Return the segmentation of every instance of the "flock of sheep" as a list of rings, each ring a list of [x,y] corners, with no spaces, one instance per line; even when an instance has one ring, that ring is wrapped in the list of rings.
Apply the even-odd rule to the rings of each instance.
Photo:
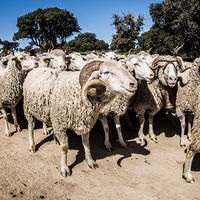
[[[138,136],[139,142],[143,143],[145,139],[143,131],[146,113],[148,117],[149,127],[149,136],[153,141],[157,140],[153,130],[153,117],[164,105],[165,100],[161,90],[164,88],[176,88],[176,94],[173,100],[175,105],[175,114],[179,119],[181,123],[181,133],[180,146],[186,146],[184,135],[186,123],[185,120],[186,115],[190,116],[194,116],[193,126],[191,130],[191,120],[189,120],[188,137],[191,143],[187,146],[186,159],[184,166],[183,175],[187,182],[195,182],[191,172],[191,165],[195,153],[200,152],[200,133],[198,130],[200,123],[200,97],[199,93],[200,89],[200,58],[195,59],[193,63],[184,62],[180,57],[165,56],[153,55],[143,52],[126,56],[121,55],[111,52],[99,55],[91,53],[85,56],[75,52],[67,56],[64,51],[56,49],[44,56],[38,57],[34,57],[22,52],[3,57],[0,61],[0,107],[5,125],[5,132],[6,136],[11,136],[8,124],[8,117],[6,112],[6,108],[11,108],[11,112],[14,122],[17,131],[21,131],[17,119],[16,107],[22,97],[24,98],[24,113],[28,123],[29,143],[31,152],[35,152],[34,129],[36,119],[43,122],[43,130],[44,134],[48,134],[47,126],[53,127],[53,132],[61,147],[61,173],[64,177],[71,174],[67,162],[67,153],[69,148],[67,131],[72,130],[82,137],[82,142],[85,152],[85,157],[89,167],[96,168],[97,164],[92,158],[90,151],[89,138],[90,131],[99,118],[102,123],[105,135],[105,147],[110,151],[112,147],[109,140],[109,128],[107,120],[108,114],[113,117],[118,135],[120,146],[127,147],[126,143],[123,138],[121,130],[120,120],[120,116],[127,115],[127,111],[131,110],[135,112],[139,119],[140,125]]]

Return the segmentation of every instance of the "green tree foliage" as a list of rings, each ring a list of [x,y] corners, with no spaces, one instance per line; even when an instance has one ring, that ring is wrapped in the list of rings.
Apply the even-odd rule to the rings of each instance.
[[[31,40],[31,44],[39,47],[43,49],[53,49],[57,48],[61,46],[65,43],[67,37],[71,36],[74,32],[79,32],[80,30],[77,20],[72,13],[64,9],[60,9],[55,7],[54,8],[40,9],[40,8],[33,12],[31,12],[25,15],[18,18],[17,23],[18,32],[15,33],[13,39],[17,40],[25,38]]]
[[[63,46],[63,49],[66,49],[68,51],[76,51],[80,52],[96,50],[107,50],[109,46],[109,45],[102,40],[100,40],[96,38],[96,34],[92,33],[85,32],[87,33],[82,33],[78,34],[75,38],[67,43]]]
[[[116,33],[113,37],[111,44],[111,49],[116,50],[125,51],[129,51],[130,49],[134,49],[136,46],[139,35],[142,28],[143,24],[144,17],[138,16],[137,21],[134,21],[134,18],[132,14],[123,14],[123,16],[122,17],[116,14],[113,15],[114,20],[112,24],[115,28],[116,29]]]
[[[6,52],[10,50],[10,51],[14,51],[13,52],[18,50],[19,44],[18,42],[10,42],[6,40],[2,41],[0,38],[0,45],[2,45],[2,48],[0,48],[4,51],[2,52]]]
[[[152,53],[181,55],[179,56],[189,59],[193,59],[199,56],[200,52],[200,36],[199,32],[200,28],[200,0],[179,0],[175,1],[171,0],[166,0],[161,3],[153,4],[150,5],[150,14],[154,23],[154,24],[149,31],[143,34],[139,40],[139,44],[142,48],[147,50],[151,48]]]

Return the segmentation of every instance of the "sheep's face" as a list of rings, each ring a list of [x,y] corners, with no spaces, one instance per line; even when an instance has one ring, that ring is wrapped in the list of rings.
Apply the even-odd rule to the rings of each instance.
[[[23,72],[24,71],[29,71],[33,69],[34,68],[38,67],[38,62],[35,57],[31,56],[30,56],[27,54],[22,54],[20,53],[16,55],[21,64]]]
[[[154,73],[152,69],[150,67],[144,60],[137,56],[133,56],[130,60],[126,62],[126,65],[129,69],[130,67],[130,72],[133,72],[134,76],[135,74],[136,79],[145,80],[148,82],[152,82],[154,78]]]
[[[159,62],[161,63],[157,63],[159,64],[158,71],[158,78],[160,81],[164,86],[174,87],[176,85],[178,76],[178,72],[179,66],[177,62]]]
[[[118,61],[119,60],[117,56],[114,52],[109,52],[105,54],[105,58],[108,59],[114,60]]]
[[[86,63],[86,62],[82,56],[81,55],[73,54],[69,56],[71,56],[71,58],[68,66],[68,70],[73,71],[81,71],[81,70],[84,66]]]
[[[112,61],[114,62],[104,62],[100,68],[100,69],[98,72],[99,79],[105,83],[107,90],[109,90],[114,93],[123,93],[132,96],[135,92],[137,88],[137,82],[133,76],[131,76],[131,74],[120,65],[116,62]]]
[[[59,69],[63,71],[66,71],[67,70],[68,60],[69,62],[68,58],[66,58],[65,54],[61,55],[52,55],[54,54],[51,55],[45,59],[48,60],[49,64],[48,62],[48,66],[55,69]]]

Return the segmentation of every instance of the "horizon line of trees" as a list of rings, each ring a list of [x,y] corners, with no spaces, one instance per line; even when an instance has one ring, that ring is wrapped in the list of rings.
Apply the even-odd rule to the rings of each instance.
[[[200,1],[196,0],[179,0],[175,1],[171,0],[166,0],[161,3],[154,3],[150,4],[149,9],[153,24],[149,31],[141,33],[144,25],[144,17],[140,15],[135,20],[132,14],[128,13],[129,14],[122,13],[122,16],[115,14],[113,16],[113,23],[110,25],[115,27],[116,32],[112,37],[112,41],[109,48],[109,44],[102,40],[97,39],[95,33],[81,33],[81,29],[78,24],[78,21],[74,14],[64,9],[55,8],[38,9],[18,18],[17,21],[17,27],[18,31],[13,35],[13,42],[0,40],[1,49],[4,51],[9,50],[25,50],[27,51],[34,46],[44,50],[59,48],[69,51],[78,51],[80,52],[96,50],[102,51],[111,49],[123,52],[127,52],[131,50],[138,51],[142,50],[149,51],[153,54],[155,53],[162,54],[177,55],[181,56],[185,59],[190,60],[200,56],[200,36],[199,32],[200,28]],[[30,40],[29,45],[23,49],[19,49],[19,42],[15,42],[25,38]],[[73,39],[67,42],[66,39],[75,33],[79,34]]]

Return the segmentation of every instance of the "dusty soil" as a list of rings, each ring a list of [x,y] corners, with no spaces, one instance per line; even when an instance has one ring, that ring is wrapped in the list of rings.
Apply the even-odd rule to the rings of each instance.
[[[155,132],[158,138],[158,143],[154,143],[147,138],[147,144],[143,146],[138,145],[135,140],[138,129],[138,120],[132,116],[133,125],[136,126],[134,130],[128,129],[124,120],[122,118],[123,134],[128,144],[128,149],[121,148],[117,141],[117,135],[111,119],[109,120],[110,126],[111,143],[113,146],[113,151],[109,152],[105,149],[103,143],[104,137],[101,124],[97,123],[91,133],[90,139],[92,156],[97,161],[99,168],[95,170],[90,169],[84,159],[84,153],[80,137],[71,132],[69,136],[70,148],[68,155],[68,163],[72,172],[71,177],[63,178],[60,174],[60,150],[58,145],[54,141],[52,135],[46,136],[42,134],[41,124],[37,123],[37,129],[35,132],[35,137],[37,145],[37,152],[33,154],[28,151],[29,147],[27,125],[21,113],[19,122],[23,129],[20,133],[16,132],[9,138],[4,135],[3,119],[0,120],[0,139],[1,143],[0,148],[0,200],[16,199],[37,200],[37,199],[82,200],[131,200],[135,199],[154,200],[160,199],[175,200],[179,199],[184,200],[196,200],[200,199],[200,192],[199,188],[200,180],[200,160],[198,154],[194,159],[192,171],[196,181],[194,184],[186,183],[182,176],[183,165],[185,158],[184,148],[179,147],[179,135],[180,131],[179,126],[172,126],[171,118],[160,112],[155,118]],[[10,126],[12,131],[15,131],[11,120]]]

